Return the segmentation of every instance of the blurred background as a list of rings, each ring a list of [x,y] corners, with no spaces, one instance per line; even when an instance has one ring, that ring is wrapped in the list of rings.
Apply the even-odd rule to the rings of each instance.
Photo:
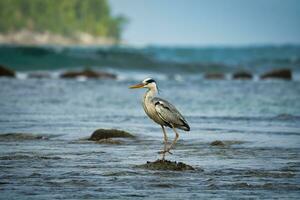
[[[77,0],[31,0],[27,1],[17,0],[1,0],[0,5],[0,63],[16,70],[51,70],[75,68],[94,68],[109,67],[109,70],[130,69],[149,70],[154,72],[165,71],[172,74],[178,70],[182,73],[189,72],[209,72],[218,73],[244,71],[257,75],[278,68],[287,68],[295,71],[297,77],[299,62],[300,27],[299,29],[300,7],[298,0],[288,0],[283,4],[280,0],[250,1],[231,0],[225,3],[220,1],[190,0],[188,2],[165,0],[142,1],[94,0],[81,1]]]
[[[299,199],[300,155],[300,0],[294,0],[90,0],[0,0],[0,171],[1,199],[57,199],[126,199],[139,198],[207,199],[218,198],[223,199],[242,198]],[[174,104],[182,113],[190,124],[191,130],[188,134],[181,132],[179,142],[169,159],[186,162],[204,171],[189,172],[182,174],[178,172],[152,172],[135,169],[134,165],[158,158],[156,153],[162,146],[162,135],[160,127],[147,118],[140,103],[144,90],[130,91],[127,86],[141,81],[147,77],[155,79],[160,89],[160,96]],[[119,145],[89,143],[80,139],[88,136],[97,128],[115,128],[127,131],[137,136],[135,140],[121,141]],[[174,137],[169,129],[169,138]]]

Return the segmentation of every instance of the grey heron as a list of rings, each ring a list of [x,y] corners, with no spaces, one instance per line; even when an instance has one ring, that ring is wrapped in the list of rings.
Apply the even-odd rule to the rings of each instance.
[[[164,150],[159,152],[162,156],[162,160],[166,159],[165,158],[165,154],[168,153],[172,154],[170,151],[176,143],[179,137],[179,135],[176,128],[181,129],[185,131],[190,131],[190,127],[185,119],[179,111],[172,104],[165,100],[161,98],[157,97],[158,91],[157,85],[155,81],[151,78],[147,78],[140,83],[129,87],[130,89],[139,88],[144,88],[148,89],[145,94],[143,98],[143,107],[145,112],[148,116],[150,118],[155,122],[161,126],[164,136]],[[171,127],[175,133],[175,137],[172,143],[168,147],[168,137],[166,133],[165,127]]]

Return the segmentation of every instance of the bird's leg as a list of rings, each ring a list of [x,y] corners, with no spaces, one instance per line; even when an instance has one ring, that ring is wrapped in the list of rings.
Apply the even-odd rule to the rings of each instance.
[[[167,141],[168,139],[164,126],[161,126],[164,134],[164,151],[168,150],[167,149]]]
[[[174,140],[167,150],[166,151],[170,153],[169,151],[173,148],[177,141],[179,137],[179,135],[174,127],[172,125],[172,128],[174,131],[176,135],[175,136]]]
[[[164,126],[161,126],[163,131],[164,137],[164,150],[159,152],[159,154],[162,154],[162,160],[165,160],[165,155],[168,151],[167,150],[168,139]]]

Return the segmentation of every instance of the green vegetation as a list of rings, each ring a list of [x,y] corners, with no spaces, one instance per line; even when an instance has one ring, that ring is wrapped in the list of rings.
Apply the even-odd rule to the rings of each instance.
[[[122,29],[128,20],[123,16],[111,16],[110,8],[108,4],[107,0],[0,0],[0,32],[7,33],[16,32],[22,30],[27,30],[35,32],[41,32],[48,31],[54,33],[70,36],[78,32],[84,32],[96,36],[112,38],[120,41]]]

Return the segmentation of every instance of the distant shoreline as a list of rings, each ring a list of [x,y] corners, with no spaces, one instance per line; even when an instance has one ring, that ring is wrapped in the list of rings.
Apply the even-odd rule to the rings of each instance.
[[[45,31],[46,32],[36,32],[25,30],[11,33],[0,33],[0,44],[17,45],[29,45],[33,46],[48,45],[59,45],[63,46],[76,45],[93,45],[106,46],[117,45],[123,42],[121,42],[116,40],[116,39],[98,36],[94,36],[88,33],[79,32],[74,34],[73,36],[67,36],[53,33]]]

